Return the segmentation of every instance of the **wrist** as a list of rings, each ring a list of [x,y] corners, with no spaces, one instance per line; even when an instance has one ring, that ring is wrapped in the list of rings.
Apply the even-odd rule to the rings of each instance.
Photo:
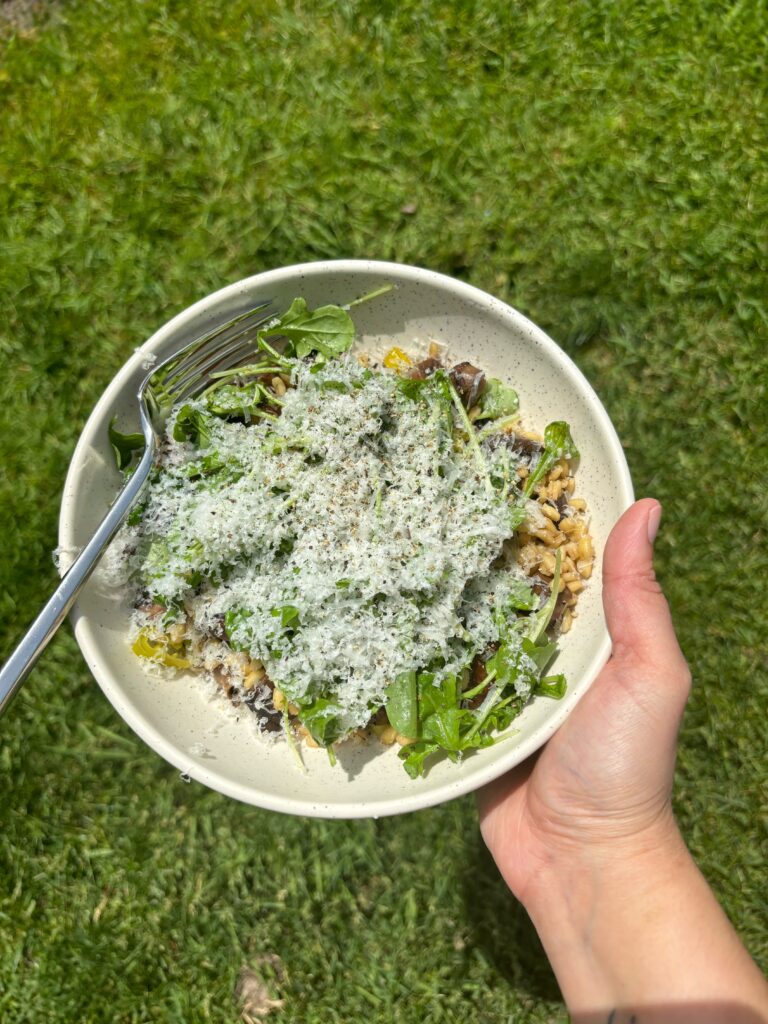
[[[642,955],[637,947],[641,934],[663,932],[667,915],[674,906],[678,893],[686,888],[689,874],[698,873],[671,813],[633,836],[619,836],[570,849],[565,845],[544,855],[539,870],[521,898],[538,932],[554,970],[566,1002],[572,1012],[598,1006],[614,1007],[634,1004],[640,995],[648,973],[641,970],[624,970],[634,957],[638,968]]]
[[[649,1021],[667,1021],[672,1005],[681,1010],[680,1021],[768,1021],[768,988],[689,854],[671,812],[640,833],[570,850],[544,856],[540,870],[522,898],[541,939],[574,1021],[608,1020],[617,1007],[627,1010],[612,1019],[630,1021],[639,1009],[663,1008],[647,1015]],[[702,1005],[714,1012],[710,1019],[699,1016]]]
[[[546,844],[542,843],[538,858],[538,870],[531,875],[524,890],[517,895],[532,918],[546,914],[551,908],[560,909],[566,899],[573,903],[573,893],[583,893],[585,905],[591,906],[595,896],[623,892],[629,887],[634,891],[643,891],[656,885],[672,869],[693,864],[670,807],[666,809],[654,820],[635,833],[592,837],[582,836],[577,840],[565,837],[559,842],[548,837]]]

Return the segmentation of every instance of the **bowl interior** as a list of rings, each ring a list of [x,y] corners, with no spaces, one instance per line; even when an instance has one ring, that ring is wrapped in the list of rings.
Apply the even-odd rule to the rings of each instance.
[[[352,311],[363,346],[377,351],[393,343],[421,352],[432,337],[447,344],[449,358],[469,359],[517,388],[524,423],[540,430],[552,419],[567,419],[581,454],[576,493],[587,498],[597,556],[595,573],[580,598],[577,617],[550,670],[567,674],[569,686],[564,700],[535,699],[517,720],[514,735],[456,765],[446,761],[435,764],[424,779],[410,780],[392,747],[344,744],[333,769],[324,751],[304,749],[304,772],[285,742],[269,743],[257,736],[249,713],[240,716],[185,675],[154,680],[144,672],[126,642],[130,608],[95,572],[72,613],[76,636],[91,671],[120,715],[154,750],[188,776],[236,799],[283,812],[332,817],[377,816],[423,808],[469,791],[503,773],[539,747],[563,721],[608,657],[609,643],[601,608],[600,555],[611,526],[632,500],[632,488],[622,449],[603,407],[582,374],[551,340],[512,308],[471,287],[438,274],[401,265],[360,261],[338,261],[281,269],[252,277],[213,294],[170,321],[133,355],[106,390],[87,423],[74,454],[65,485],[60,522],[60,546],[65,555],[83,547],[121,485],[107,438],[107,423],[117,414],[120,430],[138,429],[136,390],[146,371],[142,365],[149,351],[164,356],[261,297],[271,298],[280,309],[300,294],[312,305],[347,302],[387,282],[397,285],[393,291]]]

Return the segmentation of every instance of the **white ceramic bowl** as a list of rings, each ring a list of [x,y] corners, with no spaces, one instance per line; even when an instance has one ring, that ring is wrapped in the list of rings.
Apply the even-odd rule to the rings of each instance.
[[[472,754],[459,765],[445,761],[435,764],[424,779],[410,780],[393,747],[345,745],[334,769],[323,750],[304,750],[307,773],[301,773],[286,743],[268,744],[256,737],[249,713],[238,721],[224,702],[212,703],[189,676],[158,680],[147,676],[126,642],[130,608],[94,576],[73,611],[75,634],[89,668],[118,713],[148,745],[187,776],[238,800],[281,812],[324,817],[373,817],[421,809],[472,791],[513,767],[540,747],[565,720],[607,659],[610,645],[601,608],[600,556],[610,528],[632,500],[632,486],[622,448],[605,410],[584,376],[550,338],[514,309],[474,287],[430,271],[392,263],[349,260],[298,265],[253,276],[206,297],[168,322],[130,358],[107,388],[87,422],[73,456],[65,486],[60,519],[60,549],[72,553],[87,541],[121,483],[107,438],[107,424],[116,413],[123,431],[138,423],[135,395],[148,352],[163,357],[263,296],[284,308],[299,294],[311,305],[346,302],[388,282],[397,286],[391,293],[355,308],[353,317],[364,344],[379,347],[386,343],[422,351],[429,337],[448,343],[450,357],[467,359],[511,383],[519,392],[524,423],[540,429],[554,418],[568,420],[581,455],[576,492],[587,499],[597,554],[596,571],[580,599],[575,627],[564,637],[553,670],[566,673],[569,685],[564,700],[537,699],[516,720],[517,733],[495,746]]]

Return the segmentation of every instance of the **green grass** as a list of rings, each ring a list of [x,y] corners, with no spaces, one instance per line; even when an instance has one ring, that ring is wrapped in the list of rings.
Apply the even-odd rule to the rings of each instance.
[[[688,843],[755,957],[768,967],[761,880],[766,854],[765,476],[768,465],[768,170],[764,40],[768,13],[760,3],[538,0],[529,3],[342,0],[247,3],[69,0],[27,34],[6,35],[0,73],[0,353],[0,639],[7,652],[52,586],[57,507],[69,455],[88,412],[117,367],[156,326],[210,290],[262,269],[312,259],[357,256],[402,260],[459,276],[510,301],[553,334],[595,384],[625,444],[638,494],[655,494],[666,506],[657,562],[697,682],[682,736],[675,803]],[[479,842],[471,799],[400,819],[347,824],[290,819],[238,805],[183,781],[130,733],[101,696],[65,627],[2,722],[0,752],[0,1018],[6,1024],[29,1021],[232,1022],[238,1018],[231,991],[240,966],[265,952],[279,953],[286,970],[284,1022],[546,1022],[565,1019],[556,984],[525,914],[507,893]]]

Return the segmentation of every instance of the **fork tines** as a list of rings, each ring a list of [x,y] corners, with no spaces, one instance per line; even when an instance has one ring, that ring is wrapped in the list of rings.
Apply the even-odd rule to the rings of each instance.
[[[271,304],[265,301],[211,331],[184,351],[178,361],[169,360],[163,376],[163,386],[168,392],[172,392],[177,400],[188,397],[204,387],[210,380],[211,374],[234,367],[253,352],[252,344],[258,332],[272,317],[264,314]]]

